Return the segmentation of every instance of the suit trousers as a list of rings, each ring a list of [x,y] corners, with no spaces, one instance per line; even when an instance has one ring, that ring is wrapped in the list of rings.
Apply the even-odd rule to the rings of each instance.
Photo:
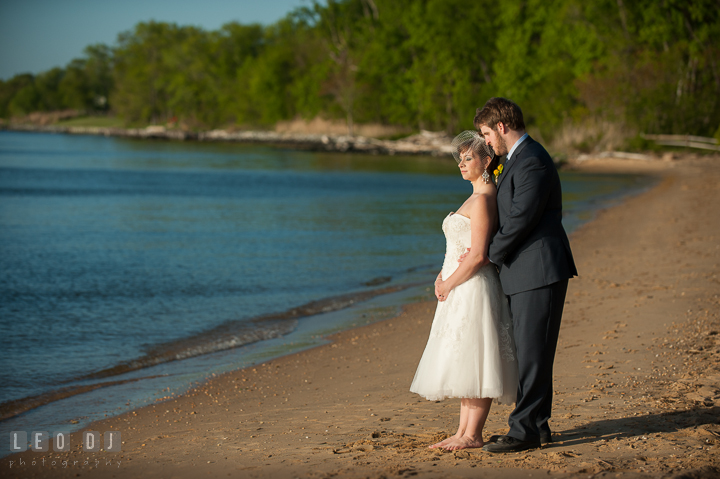
[[[532,441],[539,440],[540,432],[550,433],[548,422],[551,416],[553,391],[553,367],[562,314],[569,280],[564,280],[543,287],[507,296],[513,321],[514,335],[517,351],[519,378],[516,406],[508,421],[510,428],[508,435],[523,441]]]

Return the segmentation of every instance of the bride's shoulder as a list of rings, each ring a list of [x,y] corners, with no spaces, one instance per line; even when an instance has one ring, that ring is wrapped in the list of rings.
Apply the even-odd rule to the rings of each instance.
[[[473,194],[473,197],[475,197],[482,203],[488,203],[486,202],[494,203],[496,199],[497,194],[497,190],[494,184],[483,185],[485,186],[481,190]]]
[[[471,212],[481,213],[494,208],[496,204],[496,196],[494,190],[487,189],[473,194],[471,198],[470,207]]]

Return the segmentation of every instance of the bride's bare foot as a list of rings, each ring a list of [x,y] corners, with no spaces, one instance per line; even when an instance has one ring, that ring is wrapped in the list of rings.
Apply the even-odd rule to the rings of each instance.
[[[439,448],[443,447],[451,441],[455,439],[459,439],[460,436],[454,435],[456,436],[451,436],[442,441],[427,447],[431,448],[429,449]]]
[[[482,448],[484,444],[481,438],[475,438],[467,436],[463,436],[459,438],[453,436],[441,447],[446,450],[450,451],[468,448]]]

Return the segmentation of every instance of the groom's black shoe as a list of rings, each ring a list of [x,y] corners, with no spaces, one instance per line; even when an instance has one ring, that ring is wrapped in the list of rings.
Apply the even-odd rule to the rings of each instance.
[[[530,441],[523,441],[510,436],[501,436],[497,438],[496,442],[485,445],[482,449],[484,451],[494,453],[504,453],[517,452],[541,447],[540,440]]]
[[[549,432],[544,432],[544,431],[540,433],[540,441],[541,445],[545,445],[553,442],[552,438],[552,434]],[[505,436],[499,435],[492,435],[485,443],[497,443],[500,438]]]

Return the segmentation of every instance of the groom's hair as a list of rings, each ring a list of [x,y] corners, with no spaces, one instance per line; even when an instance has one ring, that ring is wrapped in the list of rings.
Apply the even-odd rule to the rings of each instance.
[[[522,112],[519,106],[510,100],[500,97],[493,97],[487,101],[483,107],[476,110],[476,115],[474,119],[474,125],[477,131],[484,125],[496,131],[498,123],[502,122],[507,127],[516,131],[525,131],[525,125]]]

